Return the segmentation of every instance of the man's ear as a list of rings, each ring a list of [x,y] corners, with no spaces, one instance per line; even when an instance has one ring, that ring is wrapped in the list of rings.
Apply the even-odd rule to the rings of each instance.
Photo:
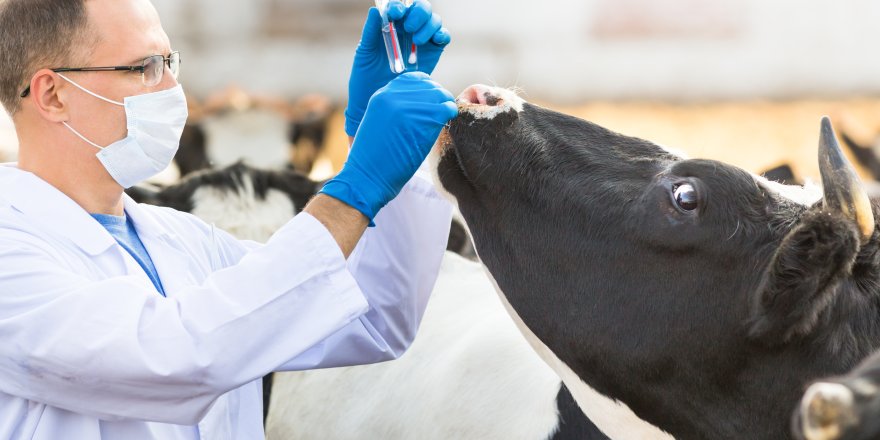
[[[60,91],[63,80],[54,72],[49,69],[41,69],[32,77],[30,85],[30,93],[25,99],[31,102],[38,113],[45,119],[54,122],[62,122],[68,120],[67,107],[63,95]]]
[[[849,274],[860,247],[859,231],[849,220],[837,214],[817,207],[807,212],[792,231],[787,235],[773,257],[765,273],[756,298],[750,330],[750,336],[771,345],[786,343],[795,337],[809,334],[814,327],[820,313],[831,303],[838,291],[838,281]]]

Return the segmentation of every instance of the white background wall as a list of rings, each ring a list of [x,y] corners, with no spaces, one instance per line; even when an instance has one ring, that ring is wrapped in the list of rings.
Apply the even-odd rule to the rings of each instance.
[[[880,0],[565,0],[529,3],[523,0],[433,0],[433,4],[451,30],[454,40],[434,77],[455,93],[475,82],[521,87],[528,99],[556,105],[578,105],[599,100],[661,100],[679,102],[761,98],[880,97]],[[154,0],[174,45],[184,53],[182,79],[188,91],[201,98],[234,82],[251,92],[271,94],[287,99],[318,91],[344,103],[351,59],[370,0]],[[4,113],[0,117],[0,161],[11,159],[16,147],[14,132]],[[612,128],[685,147],[688,141],[647,132],[643,133],[606,121]],[[762,131],[789,130],[768,119]],[[684,133],[693,124],[691,115],[676,128]],[[790,140],[777,144],[767,141],[768,149],[794,146]],[[815,132],[811,128],[808,139],[813,149]],[[811,114],[803,118],[813,123],[819,116]],[[582,115],[603,120],[600,113]],[[645,126],[644,115],[635,127]],[[821,106],[818,115],[831,112]]]
[[[530,98],[568,104],[593,99],[715,100],[762,97],[781,98],[812,96],[862,96],[880,93],[880,25],[880,2],[873,0],[562,0],[554,2],[529,2],[522,0],[434,0],[433,4],[452,31],[454,41],[434,76],[455,93],[474,82],[521,86]],[[292,97],[309,92],[321,92],[343,100],[350,62],[370,0],[154,0],[174,45],[184,52],[183,81],[188,90],[201,95],[234,82],[250,90]]]

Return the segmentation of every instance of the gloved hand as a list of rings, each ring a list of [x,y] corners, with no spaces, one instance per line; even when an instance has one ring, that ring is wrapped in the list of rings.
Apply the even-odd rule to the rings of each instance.
[[[365,215],[373,227],[373,219],[380,209],[397,196],[403,186],[415,173],[430,151],[444,125],[459,113],[452,95],[423,72],[406,72],[394,79],[386,86],[377,91],[370,100],[361,126],[356,135],[347,161],[340,173],[323,187],[320,192],[333,197],[353,207]]]
[[[349,99],[345,114],[345,131],[350,137],[355,135],[366,110],[369,99],[375,92],[397,76],[390,70],[381,30],[382,22],[380,12],[375,8],[370,8],[361,39],[356,50],[349,85]],[[413,41],[418,47],[418,70],[431,75],[445,47],[451,40],[449,33],[442,25],[440,17],[432,12],[432,6],[425,0],[417,0],[407,9],[400,0],[389,1],[387,14],[390,21],[399,21],[402,17],[405,31],[413,34]]]

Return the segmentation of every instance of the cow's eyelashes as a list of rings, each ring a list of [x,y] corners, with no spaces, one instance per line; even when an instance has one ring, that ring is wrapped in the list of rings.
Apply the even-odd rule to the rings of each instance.
[[[683,211],[688,212],[695,211],[699,206],[698,194],[694,186],[689,183],[680,183],[672,186],[672,191],[673,199],[677,207]]]

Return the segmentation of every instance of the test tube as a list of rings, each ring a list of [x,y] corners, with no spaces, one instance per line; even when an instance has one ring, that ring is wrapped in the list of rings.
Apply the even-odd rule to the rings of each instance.
[[[417,70],[418,66],[417,48],[412,41],[412,34],[405,32],[402,21],[397,23],[388,19],[387,15],[387,11],[389,0],[375,0],[375,4],[380,13],[382,20],[382,33],[390,68],[393,73],[400,73],[410,70]],[[412,2],[412,0],[405,0],[404,3],[407,8]],[[406,54],[401,50],[402,48],[409,49]]]
[[[418,70],[418,60],[417,47],[412,39],[414,35],[410,33],[406,33],[402,23],[401,23],[399,28],[404,30],[404,41],[401,41],[401,44],[404,49],[409,48],[409,54],[406,58],[406,71]],[[413,0],[404,0],[405,7],[412,6]]]

